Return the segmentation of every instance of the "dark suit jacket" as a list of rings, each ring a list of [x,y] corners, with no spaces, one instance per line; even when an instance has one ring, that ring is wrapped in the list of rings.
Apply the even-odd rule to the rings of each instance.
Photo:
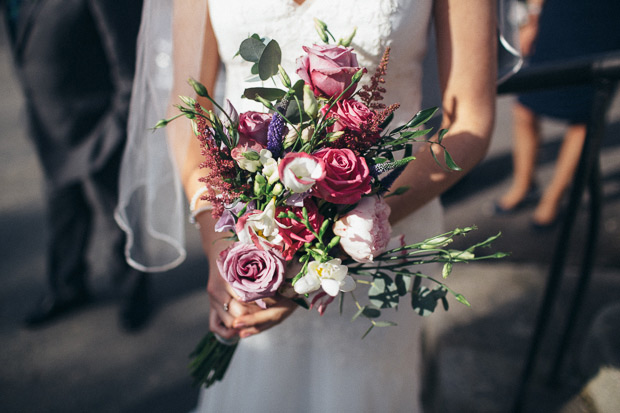
[[[48,184],[62,186],[102,170],[113,156],[120,158],[126,136],[127,115],[135,64],[135,50],[143,0],[21,0],[11,39],[11,45],[18,76],[25,94],[28,113],[28,126],[43,165]],[[4,11],[7,0],[0,0]]]

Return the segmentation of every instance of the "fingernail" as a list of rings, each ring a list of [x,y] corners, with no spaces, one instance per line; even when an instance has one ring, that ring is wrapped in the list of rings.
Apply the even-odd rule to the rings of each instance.
[[[246,327],[246,324],[240,321],[234,321],[233,324],[233,328],[239,329],[237,328],[242,328]]]
[[[246,338],[252,335],[252,333],[251,332],[243,331],[245,332],[241,332],[240,335],[241,338]]]

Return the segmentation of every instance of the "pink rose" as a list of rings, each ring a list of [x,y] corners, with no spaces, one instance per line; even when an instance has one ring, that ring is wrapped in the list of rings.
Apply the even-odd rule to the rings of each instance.
[[[250,152],[254,152],[258,154],[265,147],[251,139],[249,139],[242,144],[238,144],[231,152],[231,156],[236,162],[240,168],[246,170],[250,172],[256,172],[261,165],[259,160],[251,160],[245,157],[243,153]]]
[[[221,252],[217,261],[218,268],[221,275],[229,284],[242,301],[247,302],[273,296],[283,282],[285,266],[280,255],[275,250],[262,250],[251,244],[237,242],[227,249]]]
[[[271,122],[272,114],[250,111],[242,113],[239,117],[239,123],[240,143],[246,143],[248,139],[252,139],[265,147],[267,146],[267,138],[269,123]]]
[[[332,127],[332,131],[341,131],[347,129],[356,132],[361,132],[364,125],[374,118],[374,114],[364,103],[353,100],[346,99],[337,102],[328,116],[338,119]]]
[[[304,82],[309,85],[317,96],[323,96],[328,98],[337,97],[350,85],[353,75],[360,69],[356,56],[352,48],[348,47],[333,45],[313,45],[313,47],[303,47],[304,51],[308,54],[297,59],[297,73]],[[351,87],[344,96],[346,98],[353,94],[355,87]]]
[[[367,164],[364,158],[356,156],[354,152],[349,149],[340,149],[326,148],[315,153],[314,157],[323,161],[325,165],[325,175],[324,179],[317,181],[314,189],[318,197],[336,204],[353,204],[359,201],[363,194],[368,194],[371,190],[371,178]]]
[[[305,224],[294,219],[286,218],[277,218],[279,225],[279,231],[284,240],[285,246],[283,253],[284,259],[288,261],[292,259],[295,253],[304,243],[313,241],[315,237],[311,231],[307,228]],[[315,232],[318,232],[324,220],[320,214],[316,205],[311,199],[304,199],[304,205],[307,211],[309,223]],[[302,208],[298,207],[280,207],[276,209],[276,217],[282,212],[287,212],[292,211],[298,218],[303,219]]]
[[[358,262],[372,262],[374,257],[384,251],[390,241],[391,227],[389,223],[390,208],[383,198],[375,196],[370,196],[362,199],[354,209],[349,212],[335,223],[333,227],[333,233],[341,237],[340,245],[347,254],[353,259]]]

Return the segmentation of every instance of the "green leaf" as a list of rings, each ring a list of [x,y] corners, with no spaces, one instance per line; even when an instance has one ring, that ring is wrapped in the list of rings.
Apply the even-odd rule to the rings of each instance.
[[[398,306],[400,296],[396,285],[389,276],[380,273],[373,281],[371,286],[368,291],[368,296],[372,305],[378,308],[394,308]]]
[[[365,308],[366,307],[363,307],[359,309],[358,310],[353,316],[351,321],[355,321],[360,315],[362,315]]]
[[[434,107],[419,111],[405,126],[405,128],[413,128],[418,126],[426,122],[432,118],[434,114],[438,111],[438,107]]]
[[[244,90],[243,97],[253,100],[257,100],[257,96],[269,101],[274,101],[282,99],[286,93],[285,91],[277,88],[270,88],[257,87],[253,88],[248,88]]]
[[[442,144],[441,143],[445,135],[448,131],[448,129],[442,129],[439,131],[438,138],[438,143]]]
[[[379,126],[381,130],[384,130],[389,124],[393,119],[394,115],[394,113],[393,112],[388,115],[388,116]]]
[[[397,323],[389,321],[375,321],[374,324],[375,327],[384,327],[397,326]]]
[[[281,50],[278,43],[274,40],[271,40],[267,45],[263,51],[258,62],[259,76],[263,81],[268,79],[278,73],[278,67],[281,62]]]
[[[299,305],[301,307],[306,308],[304,309],[309,309],[309,306],[307,302],[302,298],[293,298],[292,301]]]
[[[370,318],[376,318],[380,317],[381,313],[382,312],[378,309],[366,306],[362,308],[362,313],[365,317]]]
[[[409,276],[405,276],[402,274],[398,273],[395,277],[395,283],[399,295],[402,296],[406,295],[409,290],[411,286],[411,277]],[[418,278],[420,277],[415,277]]]
[[[258,64],[258,62],[257,62],[253,64],[250,71],[252,75],[258,75],[259,71]]]
[[[457,171],[462,171],[462,168],[461,168],[456,164],[451,156],[448,151],[444,151],[444,157],[446,165],[450,170]]]
[[[251,62],[258,62],[260,59],[266,48],[265,44],[259,39],[253,36],[244,40],[241,44],[239,49],[239,53],[244,60]]]
[[[428,129],[421,129],[413,131],[400,133],[402,134],[399,135],[403,138],[407,138],[407,140],[410,140],[416,138],[420,136],[423,136],[431,132],[433,130],[430,128]]]
[[[374,325],[371,325],[366,331],[363,335],[362,338],[363,339],[369,334],[374,327]]]
[[[256,152],[252,151],[246,151],[248,152],[243,152],[242,156],[243,155],[247,160],[253,161],[257,161],[260,159],[260,155]]]
[[[422,286],[417,294],[412,294],[412,307],[419,315],[424,316],[428,316],[433,313],[437,305],[437,302],[447,295],[447,290],[438,285],[438,288],[431,290],[424,286]]]

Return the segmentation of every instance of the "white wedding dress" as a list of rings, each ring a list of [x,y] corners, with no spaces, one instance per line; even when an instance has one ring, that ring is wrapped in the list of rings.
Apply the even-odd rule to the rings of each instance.
[[[241,340],[224,380],[201,392],[197,412],[420,412],[419,397],[421,384],[420,337],[420,317],[413,312],[407,295],[398,311],[384,311],[384,318],[398,323],[398,327],[376,328],[362,341],[361,337],[369,324],[363,319],[350,322],[355,310],[349,296],[345,302],[343,316],[339,314],[336,300],[322,317],[315,311],[298,310],[280,325],[256,336]],[[384,103],[401,103],[393,124],[407,122],[420,108],[422,66],[432,5],[431,0],[307,0],[300,6],[292,0],[211,0],[209,7],[211,21],[219,43],[219,52],[226,69],[225,91],[221,94],[229,98],[239,112],[260,107],[240,98],[244,88],[258,84],[242,82],[249,75],[249,65],[239,57],[234,57],[242,40],[254,33],[277,40],[282,50],[283,65],[291,78],[297,79],[294,60],[303,53],[301,46],[320,42],[313,23],[314,16],[326,22],[336,38],[347,37],[356,26],[357,32],[352,44],[356,51],[360,65],[367,67],[371,77],[387,45],[391,47]],[[393,232],[404,233],[411,242],[442,232],[442,214],[440,204],[436,201],[404,220]],[[358,291],[358,300],[365,295]]]

